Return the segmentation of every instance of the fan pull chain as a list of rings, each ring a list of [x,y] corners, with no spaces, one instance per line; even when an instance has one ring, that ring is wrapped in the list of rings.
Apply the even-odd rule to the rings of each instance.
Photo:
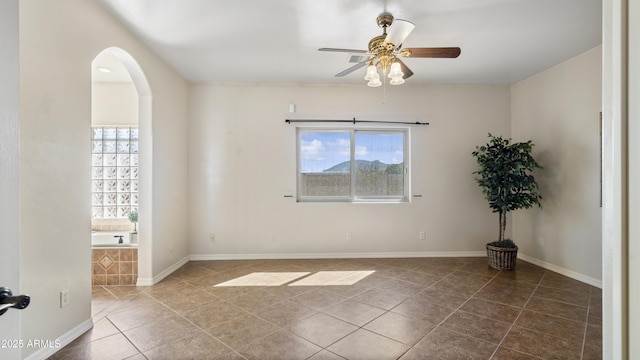
[[[386,76],[383,76],[383,99],[382,104],[385,105],[386,105]]]

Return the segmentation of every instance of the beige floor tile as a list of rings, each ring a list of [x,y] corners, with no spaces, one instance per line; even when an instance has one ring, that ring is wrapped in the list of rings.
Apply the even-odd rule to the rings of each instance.
[[[456,309],[468,300],[469,294],[465,295],[453,289],[446,288],[444,289],[435,286],[438,284],[428,288],[411,298],[417,301],[425,303],[433,304],[452,309]]]
[[[374,359],[379,360],[392,359],[396,359],[410,348],[406,345],[401,343],[379,335],[363,329],[360,329],[344,338],[336,343],[327,348],[328,350],[346,359],[355,360],[370,360]]]
[[[200,261],[189,262],[155,286],[94,286],[92,309],[94,328],[58,352],[52,359],[210,359],[226,360],[259,359],[301,359],[324,360],[357,359],[484,359],[488,360],[571,359],[602,359],[602,290],[519,260],[514,271],[499,271],[488,267],[486,257],[474,258],[422,258]],[[287,272],[306,274],[317,286],[289,286],[299,278],[285,278]],[[254,277],[271,283],[223,287],[213,287],[228,280],[249,281]],[[272,282],[279,279],[280,286]]]
[[[307,292],[292,298],[290,300],[320,311],[335,305],[347,299],[347,298],[336,293],[322,288],[317,288],[317,289]]]
[[[542,313],[575,321],[584,322],[586,321],[588,308],[584,306],[569,304],[557,301],[534,296],[529,301],[525,309],[528,310]]]
[[[502,347],[500,347],[491,359],[494,360],[538,360],[541,358],[530,355],[522,353]]]
[[[85,333],[82,337],[88,337],[87,341],[93,341],[109,336],[119,333],[119,330],[106,318],[104,318],[94,322],[94,325],[92,329]]]
[[[392,312],[388,312],[364,326],[365,329],[397,341],[409,346],[413,346],[429,332],[435,328],[436,324],[420,319],[409,317]]]
[[[603,353],[602,348],[595,347],[587,345],[586,344],[583,351],[582,360],[602,360],[603,358]]]
[[[576,340],[572,337],[566,338],[559,338],[543,333],[515,326],[510,330],[501,346],[505,348],[546,359],[570,360],[575,359],[581,359],[582,341]]]
[[[376,307],[352,300],[348,300],[322,311],[329,315],[348,322],[357,326],[362,326],[386,312],[385,310]]]
[[[203,331],[199,331],[176,341],[170,341],[143,354],[150,360],[157,360],[200,359],[219,359],[233,350]]]
[[[190,308],[182,313],[183,317],[203,329],[209,329],[247,314],[247,312],[225,301],[217,301],[212,303]]]
[[[330,352],[326,350],[322,350],[307,360],[344,360],[344,358],[340,356]]]
[[[460,311],[464,311],[473,314],[491,319],[510,323],[514,322],[522,310],[522,309],[515,307],[475,297],[470,299],[460,307]]]
[[[398,279],[394,279],[386,282],[377,287],[384,290],[397,292],[408,296],[412,296],[417,294],[427,288],[427,285],[422,284],[418,284]]]
[[[443,278],[439,276],[434,276],[423,272],[417,271],[406,271],[395,278],[402,280],[421,285],[428,286],[432,285],[441,280]]]
[[[268,321],[281,327],[286,327],[292,324],[315,314],[317,311],[304,305],[286,300],[285,301],[277,303],[256,313],[256,315]]]
[[[475,297],[521,308],[525,306],[537,286],[529,283],[512,281],[505,279],[494,278],[490,283],[476,293]]]
[[[588,306],[590,297],[588,293],[581,292],[577,292],[555,288],[547,287],[543,286],[539,286],[536,290],[534,295],[539,297],[581,306]]]
[[[493,344],[487,342],[438,327],[407,352],[401,359],[404,360],[431,359],[435,357],[439,359],[455,360],[462,359],[480,360],[489,359],[497,345]]]
[[[258,340],[238,351],[249,360],[256,359],[254,360],[274,359],[285,360],[292,359],[307,359],[323,349],[295,335],[284,330],[281,330]]]
[[[326,347],[332,344],[358,329],[358,327],[354,325],[325,314],[323,313],[318,313],[314,315],[298,322],[290,326],[289,330],[293,333],[321,347]]]
[[[354,300],[364,303],[387,310],[390,310],[404,301],[409,298],[409,295],[397,292],[374,288],[352,298]]]
[[[591,286],[574,279],[555,273],[551,272],[546,272],[540,284],[542,286],[583,293],[589,294],[591,291]]]
[[[175,313],[161,304],[157,303],[151,303],[143,307],[136,307],[123,311],[113,312],[106,317],[122,332],[141,326],[142,326],[152,323],[161,322],[168,318],[178,316]]]
[[[55,360],[75,360],[79,359],[88,360],[101,360],[122,359],[139,354],[139,352],[126,337],[119,333],[95,341],[82,343],[76,346],[68,346],[59,351],[48,359]]]
[[[283,298],[275,295],[265,290],[261,289],[257,290],[246,292],[232,298],[224,299],[228,302],[242,309],[250,312],[254,312],[259,311],[276,303],[283,301]]]
[[[453,312],[452,308],[449,308],[435,304],[434,302],[430,302],[428,298],[416,299],[412,298],[395,307],[390,311],[410,317],[414,317],[435,324],[439,323]]]
[[[450,315],[440,326],[447,329],[463,334],[491,343],[499,344],[511,326],[511,323],[503,322],[482,317],[461,311],[457,311]]]
[[[534,330],[545,334],[562,338],[573,338],[578,341],[582,341],[584,339],[585,321],[579,322],[565,319],[541,313],[525,310],[523,312],[515,323],[515,325],[531,330]]]
[[[209,329],[206,331],[231,348],[237,349],[253,342],[260,338],[279,330],[277,326],[253,315],[249,314],[219,325]]]
[[[186,320],[177,316],[165,318],[122,332],[132,342],[135,347],[143,353],[154,348],[190,335],[192,333],[198,329]]]

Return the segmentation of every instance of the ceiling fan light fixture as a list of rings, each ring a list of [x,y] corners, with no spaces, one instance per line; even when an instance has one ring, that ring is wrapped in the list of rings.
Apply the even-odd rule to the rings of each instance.
[[[373,37],[369,42],[366,50],[335,48],[320,48],[319,51],[345,52],[349,53],[362,54],[355,65],[335,75],[335,77],[341,77],[367,66],[367,71],[364,79],[368,81],[367,85],[371,87],[386,85],[387,74],[389,76],[391,85],[400,85],[415,73],[400,59],[401,57],[424,58],[457,58],[461,52],[460,47],[439,47],[403,48],[404,41],[415,28],[415,24],[409,21],[401,19],[395,19],[390,13],[386,12],[377,17],[376,22],[383,30],[381,35]]]
[[[379,80],[379,77],[376,66],[372,63],[374,62],[370,62],[369,66],[367,68],[367,72],[365,77],[363,78],[366,80],[370,81],[375,79]]]
[[[400,63],[396,61],[394,61],[390,67],[389,78],[393,79],[397,78],[401,78],[405,75],[402,71]]]
[[[404,83],[406,81],[401,77],[395,77],[389,82],[391,86],[392,85],[400,85]]]
[[[372,79],[366,84],[370,87],[378,87],[382,85],[382,82],[378,79],[380,78],[374,78],[376,79]]]

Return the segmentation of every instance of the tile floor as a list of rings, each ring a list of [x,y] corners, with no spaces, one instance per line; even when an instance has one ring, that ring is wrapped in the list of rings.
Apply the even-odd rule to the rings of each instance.
[[[601,359],[601,290],[520,260],[516,271],[498,271],[487,267],[485,258],[413,258],[409,259],[363,259],[208,261],[189,262],[159,284],[149,287],[121,286],[97,286],[93,288],[93,308],[94,328],[55,354],[52,359],[358,359],[372,360],[395,359]]]

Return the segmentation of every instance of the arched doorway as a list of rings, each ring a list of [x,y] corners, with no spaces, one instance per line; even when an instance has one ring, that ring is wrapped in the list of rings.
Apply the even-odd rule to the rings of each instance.
[[[108,170],[116,171],[114,185],[124,193],[107,194],[98,199],[92,199],[92,205],[96,205],[102,198],[107,204],[106,195],[113,196],[111,202],[115,199],[116,204],[112,207],[101,209],[97,206],[92,206],[92,218],[97,218],[96,213],[104,212],[102,217],[122,220],[120,223],[116,220],[107,226],[117,230],[126,229],[128,222],[127,215],[131,209],[137,210],[139,221],[136,225],[137,235],[137,285],[151,285],[152,273],[151,265],[152,247],[152,153],[152,96],[149,84],[143,71],[135,59],[125,50],[115,47],[103,49],[92,61],[92,127],[94,118],[99,118],[100,126],[127,134],[136,140],[137,149],[130,149],[132,165],[136,165],[136,174],[131,175],[132,181],[125,185],[119,170],[127,170],[126,167],[109,167]],[[117,102],[118,109],[109,108],[95,99],[98,94],[102,94]],[[117,148],[113,161],[129,160],[123,153],[121,158]],[[125,197],[125,192],[131,189],[130,200]],[[111,79],[111,86],[104,85]],[[122,129],[117,130],[117,125],[122,125]],[[109,116],[101,116],[108,112]],[[132,201],[128,205],[125,201]],[[95,84],[102,83],[100,87]],[[92,189],[94,184],[92,178]]]

